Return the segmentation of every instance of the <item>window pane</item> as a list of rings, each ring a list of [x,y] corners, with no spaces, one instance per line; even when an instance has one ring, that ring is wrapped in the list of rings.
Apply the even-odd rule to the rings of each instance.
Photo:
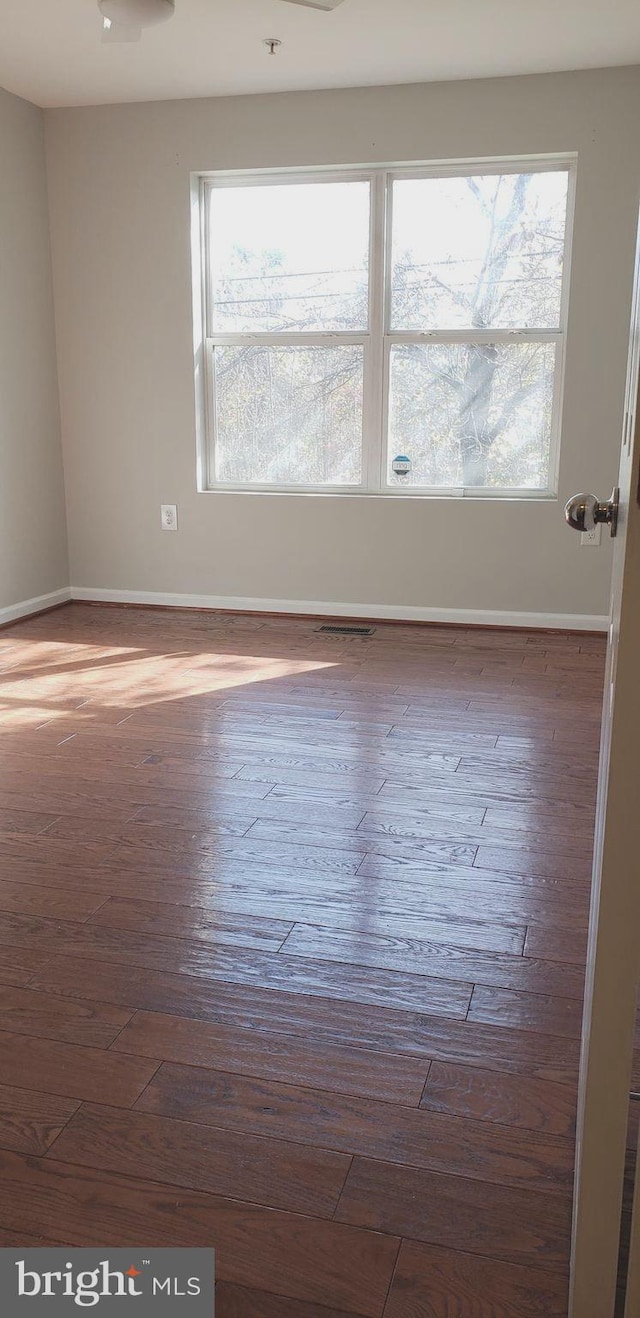
[[[363,359],[362,346],[302,347],[245,345],[214,349],[216,433],[215,454],[215,480],[220,482],[289,485],[302,484],[335,485],[359,484],[361,477]]]
[[[555,345],[549,342],[508,344],[405,344],[392,347],[390,369],[390,419],[388,478],[390,485],[543,489],[547,488],[551,431]],[[396,476],[391,470],[391,461],[402,454],[412,461],[408,476]]]
[[[210,192],[209,237],[213,333],[324,331],[362,331],[368,326],[369,182],[368,181],[212,188]]]
[[[393,185],[393,218],[391,328],[399,331],[487,328],[553,328],[559,325],[568,178],[566,171],[536,173],[396,180]]]

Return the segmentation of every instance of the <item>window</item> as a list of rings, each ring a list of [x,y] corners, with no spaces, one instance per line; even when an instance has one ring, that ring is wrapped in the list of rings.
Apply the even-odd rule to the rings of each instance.
[[[571,164],[546,161],[519,167],[511,164],[457,168],[206,177],[201,180],[205,408],[204,488],[399,494],[547,495],[553,493],[556,476],[566,300]]]

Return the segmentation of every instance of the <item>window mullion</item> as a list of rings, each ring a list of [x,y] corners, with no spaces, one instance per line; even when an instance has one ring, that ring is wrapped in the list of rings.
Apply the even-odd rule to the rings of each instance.
[[[204,179],[200,196],[200,220],[202,227],[202,247],[201,256],[204,291],[203,306],[203,314],[205,337],[209,337],[211,331],[213,294],[211,270],[210,203],[210,184]]]
[[[311,333],[286,333],[269,332],[258,334],[249,332],[229,334],[215,332],[208,336],[207,342],[215,347],[236,346],[253,346],[257,347],[284,346],[298,347],[321,346],[332,347],[341,346],[364,345],[369,337],[366,333],[317,332]]]
[[[217,432],[215,373],[213,350],[213,345],[210,339],[207,339],[205,347],[205,371],[204,375],[205,397],[205,411],[208,439],[206,454],[206,462],[207,480],[210,487],[215,484],[215,459]]]
[[[369,268],[369,320],[370,336],[365,352],[363,431],[363,483],[368,490],[377,492],[381,489],[383,462],[383,337],[385,257],[385,174],[379,170],[372,178]]]
[[[391,343],[446,343],[457,344],[532,342],[555,342],[562,338],[563,330],[559,327],[551,329],[510,329],[498,328],[480,329],[415,331],[409,330],[392,330],[387,336]]]

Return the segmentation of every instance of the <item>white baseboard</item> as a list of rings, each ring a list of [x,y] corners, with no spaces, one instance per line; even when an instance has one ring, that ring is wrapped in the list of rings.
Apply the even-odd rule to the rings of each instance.
[[[85,587],[71,587],[71,599],[78,601],[149,605],[153,606],[236,612],[256,612],[403,621],[429,622],[475,626],[607,632],[609,623],[608,617],[599,615],[567,614],[437,608],[425,606],[364,604],[199,595],[140,591],[113,590]]]
[[[52,592],[0,608],[0,626],[48,609],[69,601],[72,597],[70,587],[65,587]]]

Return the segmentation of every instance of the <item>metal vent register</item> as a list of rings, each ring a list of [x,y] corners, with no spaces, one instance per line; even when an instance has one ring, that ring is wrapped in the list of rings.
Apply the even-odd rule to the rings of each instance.
[[[371,627],[324,624],[314,630],[320,632],[344,635],[348,635],[367,636],[372,635],[375,629]]]

